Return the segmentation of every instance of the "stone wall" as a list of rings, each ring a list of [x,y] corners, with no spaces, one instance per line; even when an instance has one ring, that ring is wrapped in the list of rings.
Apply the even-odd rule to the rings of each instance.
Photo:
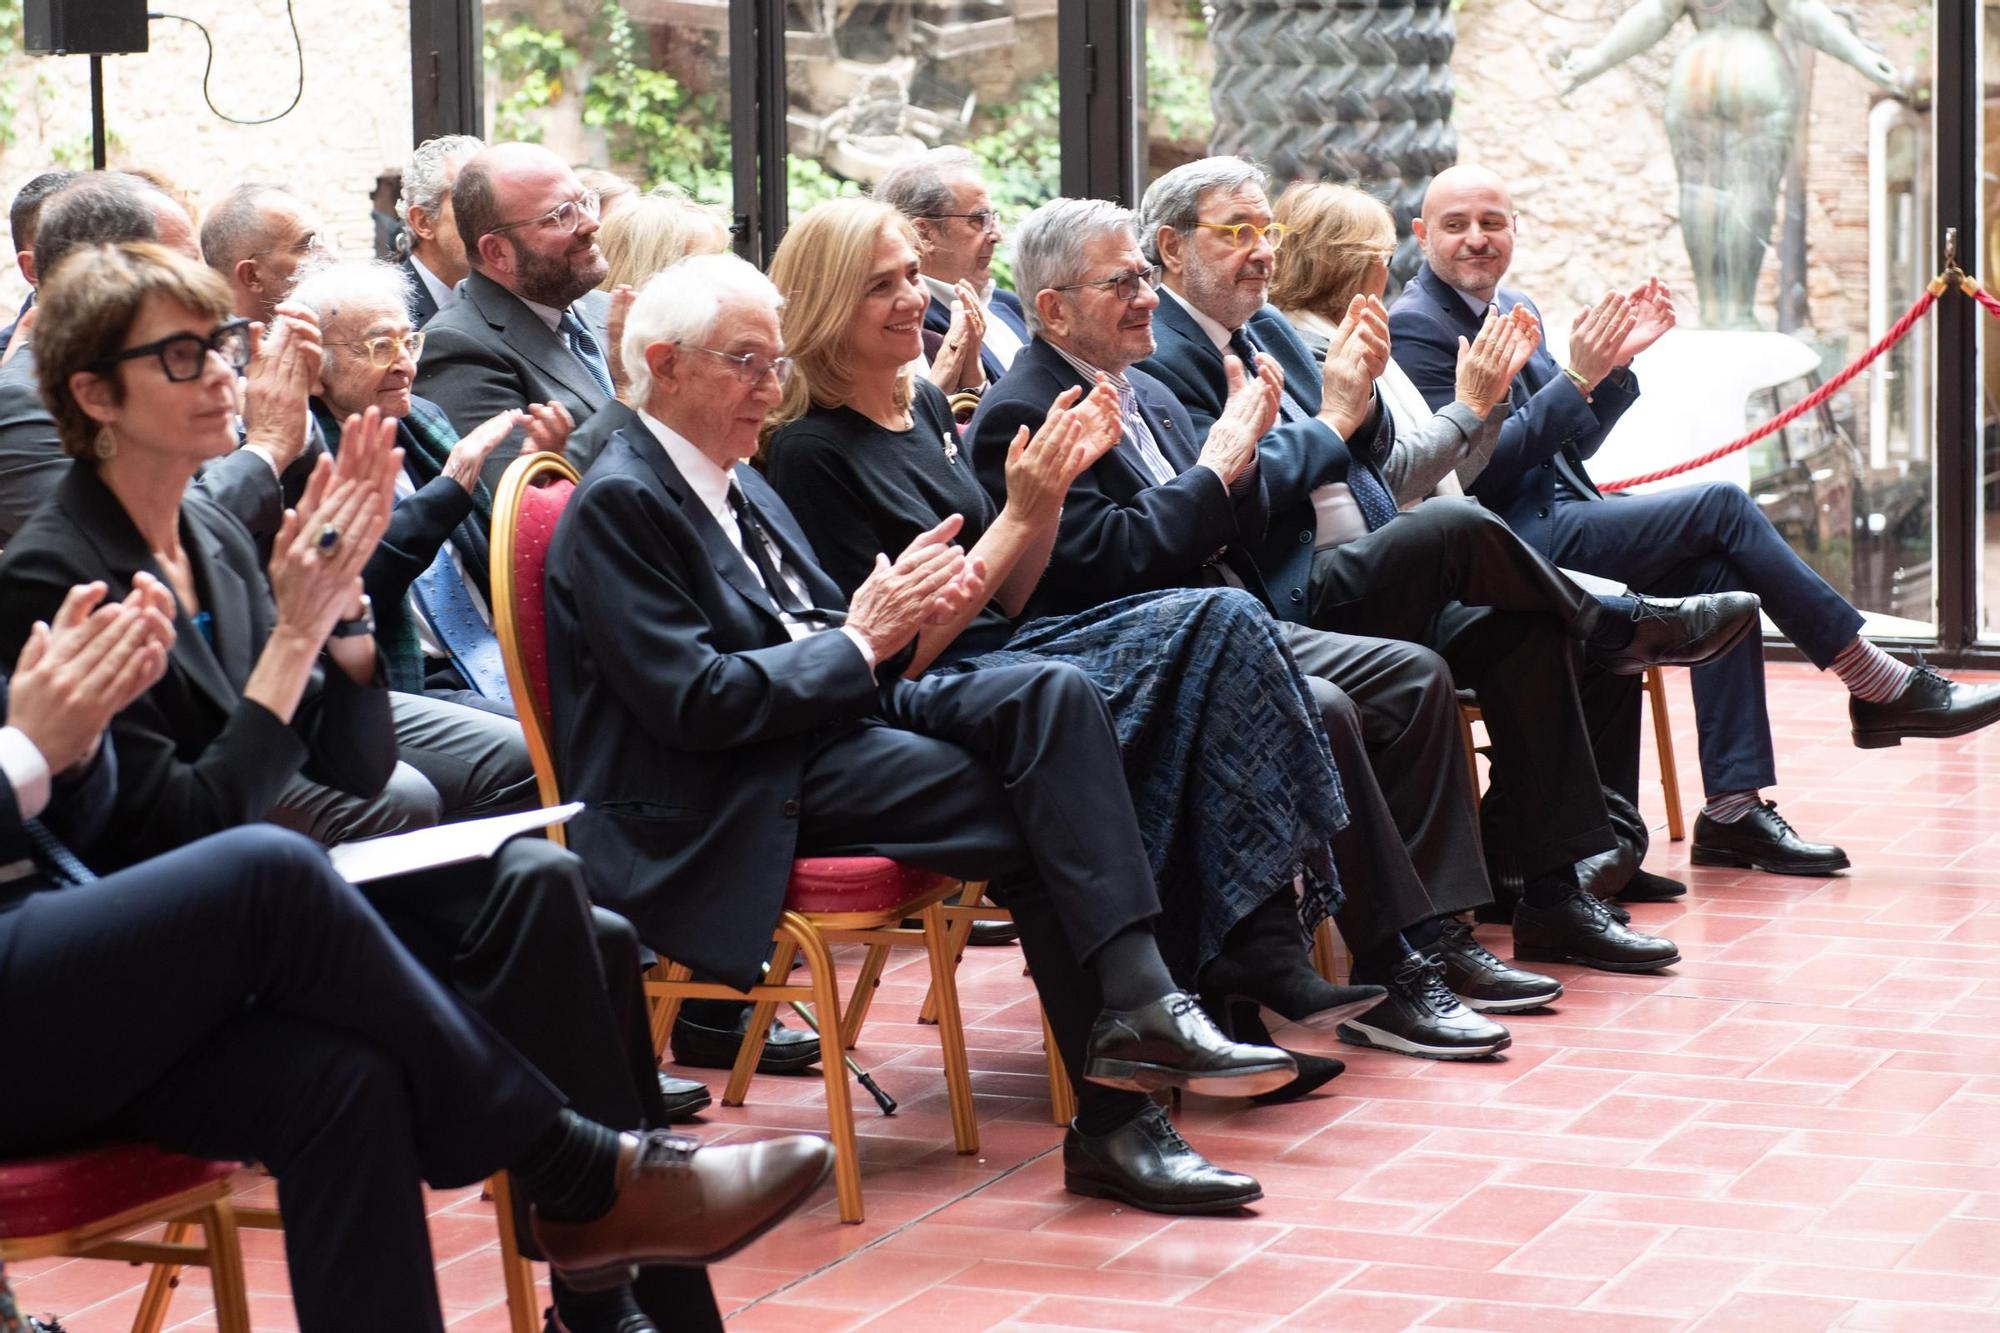
[[[1652,49],[1558,102],[1559,78],[1548,57],[1552,46],[1586,49],[1608,31],[1630,0],[1466,0],[1458,15],[1456,115],[1461,162],[1489,165],[1514,183],[1521,227],[1511,280],[1564,316],[1605,290],[1656,272],[1689,297],[1683,307],[1692,314],[1693,278],[1679,229],[1676,174],[1662,116],[1668,69],[1694,30],[1685,19]],[[1830,57],[1814,54],[1808,119],[1807,203],[1808,295],[1812,330],[1818,337],[1858,352],[1867,345],[1869,254],[1867,117],[1880,91],[1858,73]],[[1919,82],[1931,79],[1927,28],[1908,35],[1897,29],[1922,7],[1907,0],[1845,0],[1860,35],[1905,69],[1919,65]],[[1761,314],[1772,327],[1779,259],[1775,235],[1762,275]]]
[[[411,146],[411,107],[408,6],[401,0],[297,0],[295,8],[305,55],[304,93],[296,110],[267,126],[236,126],[217,118],[202,101],[201,84],[205,50],[200,34],[184,23],[154,20],[149,53],[106,58],[106,106],[111,166],[143,165],[164,171],[201,204],[217,199],[238,181],[263,180],[286,184],[315,205],[343,255],[371,254],[370,198],[380,173],[399,169]],[[8,199],[27,179],[52,166],[90,166],[88,64],[86,58],[15,56],[0,66],[0,94],[13,105],[13,139],[0,150],[0,184]],[[223,112],[247,120],[273,115],[290,101],[295,84],[294,47],[283,0],[175,0],[167,8],[202,22],[215,38],[215,62],[209,92]],[[24,288],[9,263],[0,292],[10,308]]]

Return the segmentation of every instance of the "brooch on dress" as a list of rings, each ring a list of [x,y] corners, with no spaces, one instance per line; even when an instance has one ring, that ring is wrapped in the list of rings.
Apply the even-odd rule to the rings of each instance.
[[[945,456],[949,464],[956,465],[960,450],[956,438],[952,432],[947,431],[941,434],[941,440]]]

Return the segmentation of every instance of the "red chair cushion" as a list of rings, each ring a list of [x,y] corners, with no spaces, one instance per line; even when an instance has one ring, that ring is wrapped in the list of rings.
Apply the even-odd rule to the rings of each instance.
[[[549,547],[559,519],[574,491],[576,485],[563,477],[524,489],[517,513],[514,550],[515,614],[517,633],[533,694],[533,705],[543,718],[549,717],[550,701],[544,574]]]
[[[148,1145],[123,1143],[0,1162],[0,1239],[46,1235],[91,1223],[227,1176],[240,1168],[237,1163],[209,1161],[169,1152]]]
[[[831,857],[795,859],[786,895],[786,908],[806,913],[887,911],[956,881],[953,877],[917,868],[882,857]]]

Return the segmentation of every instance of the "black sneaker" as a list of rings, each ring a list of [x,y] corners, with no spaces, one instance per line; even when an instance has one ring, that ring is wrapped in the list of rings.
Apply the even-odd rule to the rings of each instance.
[[[1430,1059],[1463,1060],[1487,1057],[1511,1045],[1511,1036],[1505,1028],[1470,1011],[1445,983],[1442,965],[1438,959],[1411,952],[1398,962],[1381,982],[1388,990],[1387,999],[1362,1017],[1340,1025],[1338,1037],[1351,1044]]]
[[[1563,985],[1553,978],[1509,966],[1480,944],[1469,925],[1455,916],[1445,918],[1436,949],[1443,968],[1445,984],[1469,1009],[1483,1013],[1509,1013],[1545,1006],[1563,995]]]

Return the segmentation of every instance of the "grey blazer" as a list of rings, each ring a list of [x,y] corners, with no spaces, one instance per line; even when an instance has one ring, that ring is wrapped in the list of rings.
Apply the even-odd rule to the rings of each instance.
[[[440,406],[461,436],[502,411],[550,401],[561,402],[580,426],[612,399],[597,379],[535,311],[502,286],[476,271],[465,280],[465,298],[424,325],[426,343],[413,388],[416,394]],[[610,357],[605,328],[609,297],[593,291],[575,303],[573,308]],[[519,455],[521,435],[517,432],[493,451],[482,476],[489,487],[496,487],[507,466]]]

